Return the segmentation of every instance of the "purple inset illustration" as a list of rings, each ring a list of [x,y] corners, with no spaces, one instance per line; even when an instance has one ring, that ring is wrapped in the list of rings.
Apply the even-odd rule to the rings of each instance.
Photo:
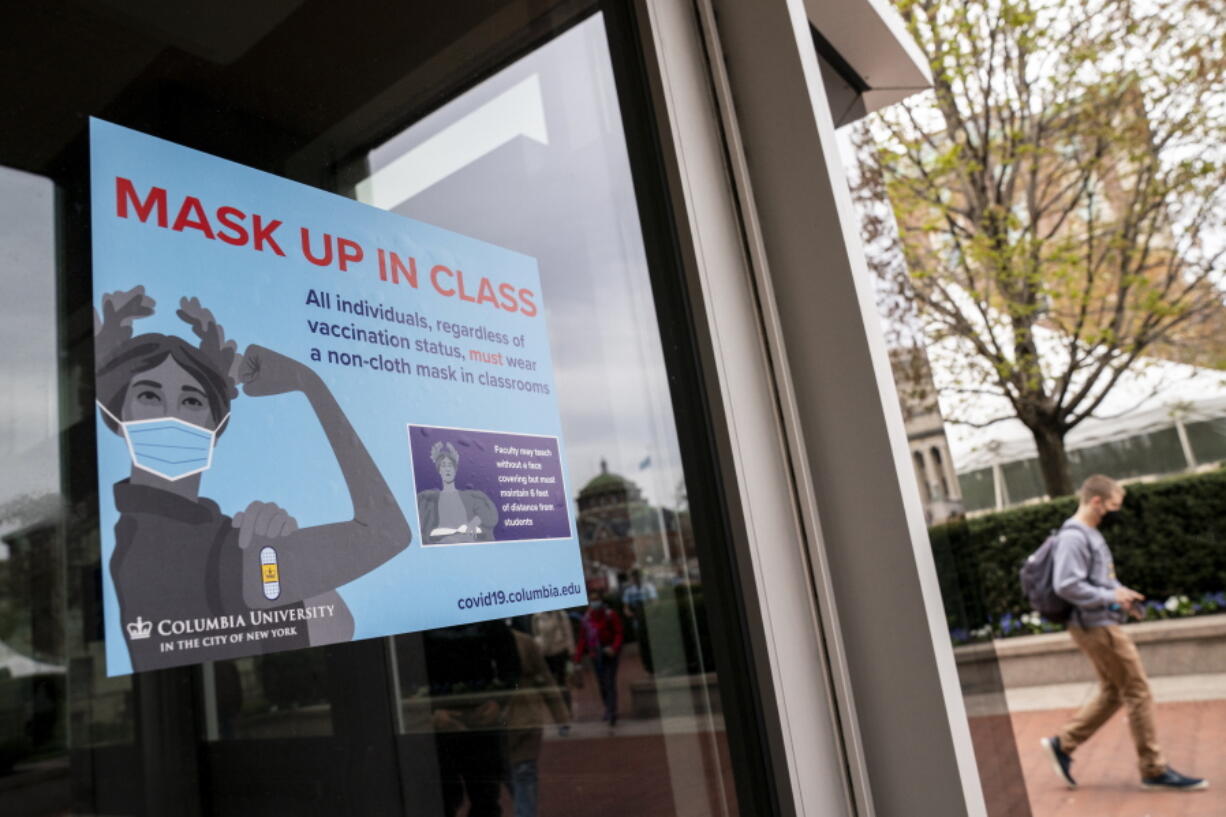
[[[409,425],[408,433],[418,508],[418,521],[423,545],[462,544],[566,538],[571,536],[570,512],[564,486],[557,438],[553,437],[493,431]]]

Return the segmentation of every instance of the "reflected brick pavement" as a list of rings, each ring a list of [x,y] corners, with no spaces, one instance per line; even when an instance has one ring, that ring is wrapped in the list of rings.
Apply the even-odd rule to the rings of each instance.
[[[714,742],[709,734],[669,736],[658,734],[546,742],[540,761],[540,817],[676,817],[679,804],[686,804],[679,812],[694,815],[737,814],[726,743],[721,732]],[[666,740],[677,742],[670,753]]]
[[[630,684],[652,677],[643,670],[635,645],[629,645],[622,658],[618,676],[621,722],[611,735],[600,722],[602,709],[594,676],[585,670],[585,688],[573,691],[575,706],[575,732],[570,738],[554,739],[552,727],[543,745],[539,763],[540,817],[675,817],[681,804],[683,813],[717,815],[738,813],[724,731],[694,732],[691,725],[665,737],[665,726],[657,718],[641,722],[633,717]],[[513,815],[509,792],[504,792],[504,815]]]

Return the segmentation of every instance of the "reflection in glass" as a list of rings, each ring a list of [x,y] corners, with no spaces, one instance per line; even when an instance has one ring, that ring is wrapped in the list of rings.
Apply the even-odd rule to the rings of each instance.
[[[0,167],[0,284],[6,296],[0,300],[0,367],[7,384],[0,392],[0,495],[0,779],[20,788],[24,781],[65,774],[68,733],[68,670],[65,619],[67,595],[62,501],[59,482],[57,327],[55,317],[55,274],[54,187],[46,179]]]
[[[21,19],[38,51],[76,57],[30,61],[32,77],[2,77],[31,120],[6,129],[3,162],[55,174],[57,188],[44,178],[0,169],[0,275],[7,298],[0,300],[0,449],[8,465],[0,471],[0,814],[305,814],[727,815],[737,813],[677,430],[669,382],[603,17],[590,17],[515,62],[507,62],[576,17],[584,3],[496,1],[437,12],[412,3],[361,10],[291,2],[240,25],[198,27],[182,9],[118,9],[80,21],[33,4]],[[333,191],[354,179],[360,199],[531,256],[539,262],[588,596],[601,605],[318,648],[106,677],[95,449],[116,439],[95,439],[85,122],[99,115],[172,141]],[[372,136],[476,75],[488,78],[366,154]],[[439,501],[441,538],[493,526],[480,512]],[[440,495],[464,459],[435,457]],[[89,102],[61,91],[92,65]]]
[[[700,580],[650,282],[603,22],[598,16],[572,29],[426,117],[369,153],[367,175],[356,184],[356,196],[373,204],[532,256],[539,264],[589,599],[587,607],[396,638],[404,733],[434,735],[446,814],[455,814],[466,799],[473,814],[494,814],[493,768],[504,767],[503,813],[577,815],[735,813],[716,678],[711,662]]]

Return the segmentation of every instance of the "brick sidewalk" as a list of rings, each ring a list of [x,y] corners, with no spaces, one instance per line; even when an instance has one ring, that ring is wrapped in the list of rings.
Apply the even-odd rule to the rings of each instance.
[[[1092,739],[1077,750],[1073,771],[1080,787],[1071,791],[1058,781],[1038,743],[1040,738],[1054,733],[1075,710],[1050,710],[1012,713],[1011,718],[1033,817],[1223,817],[1226,813],[1226,700],[1161,703],[1157,705],[1158,736],[1169,763],[1181,772],[1210,779],[1209,791],[1184,793],[1150,792],[1140,789],[1135,754],[1123,711],[1115,716]]]

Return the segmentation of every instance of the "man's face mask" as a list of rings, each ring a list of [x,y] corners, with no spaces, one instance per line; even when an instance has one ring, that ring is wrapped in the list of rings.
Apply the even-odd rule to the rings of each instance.
[[[228,420],[229,412],[218,424],[217,429],[212,430],[172,417],[153,418],[145,420],[122,421],[98,401],[99,408],[122,429],[133,465],[172,482],[204,471],[211,467],[216,435]]]
[[[1102,508],[1102,516],[1100,520],[1100,524],[1108,526],[1118,521],[1121,517],[1122,498],[1117,502],[1113,497],[1110,502],[1104,501]]]

